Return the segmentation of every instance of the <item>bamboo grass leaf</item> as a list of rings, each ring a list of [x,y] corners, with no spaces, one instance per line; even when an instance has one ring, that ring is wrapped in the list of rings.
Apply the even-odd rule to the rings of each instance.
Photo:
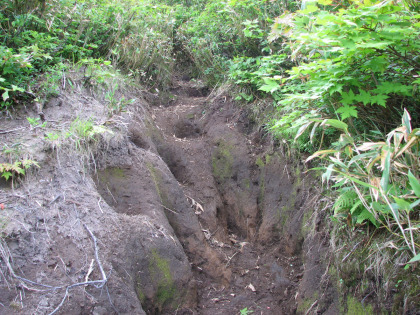
[[[408,176],[411,188],[412,188],[415,194],[419,199],[420,197],[420,184],[419,180],[415,177],[411,171],[409,169],[408,174]]]
[[[388,188],[390,171],[390,163],[391,153],[388,151],[386,156],[385,159],[384,167],[380,183],[383,190],[384,191],[386,192]]]

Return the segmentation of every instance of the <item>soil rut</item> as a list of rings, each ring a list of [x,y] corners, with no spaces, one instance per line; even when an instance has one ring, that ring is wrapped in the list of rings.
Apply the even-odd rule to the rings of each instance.
[[[234,107],[224,96],[212,104],[206,96],[202,96],[192,83],[181,81],[173,91],[176,95],[176,100],[171,104],[155,108],[153,117],[158,128],[163,132],[165,143],[159,150],[161,155],[181,185],[199,219],[206,240],[222,257],[222,265],[217,268],[226,268],[229,272],[229,277],[222,279],[208,277],[206,270],[196,266],[192,269],[199,286],[197,314],[236,314],[245,308],[258,314],[290,314],[296,311],[295,296],[303,269],[299,258],[288,253],[284,245],[277,240],[266,242],[258,241],[258,230],[262,221],[258,200],[261,196],[260,178],[255,165],[256,155],[261,148],[243,133],[248,123],[239,109]],[[234,205],[245,200],[251,205],[244,213]],[[239,161],[233,161],[229,158],[230,150],[241,153]],[[233,164],[237,162],[242,163],[237,171],[228,169],[225,164]],[[194,256],[194,249],[190,249],[186,255]],[[234,144],[242,146],[234,148]]]

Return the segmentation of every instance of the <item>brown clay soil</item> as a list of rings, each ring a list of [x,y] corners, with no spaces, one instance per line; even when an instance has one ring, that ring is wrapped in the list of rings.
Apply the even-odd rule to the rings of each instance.
[[[48,125],[44,127],[28,125],[25,116],[36,117],[37,111],[29,106],[12,118],[1,118],[0,142],[7,148],[17,147],[16,156],[37,160],[41,167],[29,169],[25,178],[15,180],[13,186],[8,182],[0,181],[0,203],[6,207],[2,212],[3,229],[0,282],[0,314],[237,314],[250,312],[254,314],[337,313],[337,293],[328,281],[322,259],[328,245],[327,235],[322,232],[322,218],[315,218],[312,212],[320,197],[310,178],[301,172],[299,166],[286,158],[249,121],[245,112],[235,104],[223,90],[211,91],[197,83],[175,79],[170,98],[162,99],[151,93],[138,91],[120,92],[137,101],[126,112],[110,114],[103,109],[105,100],[92,90],[85,88],[74,79],[76,90],[65,91],[43,109]],[[95,124],[105,129],[90,139],[68,136],[77,117],[82,120],[93,119]],[[52,132],[68,135],[55,140],[44,140]],[[297,303],[313,300],[315,294],[321,296],[300,310]],[[3,161],[13,158],[10,154],[3,156]]]

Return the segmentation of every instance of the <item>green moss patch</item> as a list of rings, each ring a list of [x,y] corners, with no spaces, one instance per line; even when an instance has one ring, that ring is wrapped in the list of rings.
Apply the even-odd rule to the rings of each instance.
[[[169,199],[168,195],[162,185],[163,181],[162,175],[152,164],[148,162],[146,165],[154,182],[156,191],[161,201],[162,205],[168,208],[172,208],[172,204]]]
[[[151,258],[149,262],[149,272],[153,282],[157,284],[156,303],[159,309],[161,309],[177,297],[177,291],[173,281],[172,275],[170,269],[169,262],[164,258],[160,256],[156,249],[151,252]]]
[[[318,295],[319,295],[317,291],[315,291],[313,295],[311,297],[303,299],[303,301],[299,303],[298,302],[297,313],[300,314],[304,314],[310,309],[314,302],[318,299]]]
[[[126,174],[124,169],[118,168],[108,168],[104,170],[99,172],[98,173],[98,177],[101,182],[109,183],[111,178],[112,179],[115,178],[122,179],[126,178]]]
[[[233,173],[233,166],[234,158],[232,154],[233,146],[229,143],[224,140],[218,140],[218,147],[213,154],[212,159],[212,169],[214,177],[221,183],[225,182],[227,179],[232,177]]]
[[[364,305],[361,303],[355,298],[351,296],[347,296],[347,312],[344,314],[353,315],[353,314],[368,315],[373,314],[373,309],[371,305]]]
[[[255,163],[256,163],[257,166],[261,169],[263,169],[265,165],[265,164],[261,157],[258,157]]]
[[[138,277],[136,281],[137,287],[136,285],[136,290],[138,298],[143,306],[145,304],[146,298],[142,290],[142,286],[140,278]]]

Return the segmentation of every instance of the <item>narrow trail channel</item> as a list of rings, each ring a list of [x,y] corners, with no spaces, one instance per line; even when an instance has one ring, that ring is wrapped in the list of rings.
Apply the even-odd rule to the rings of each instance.
[[[212,268],[223,270],[221,277],[208,277],[208,271],[198,266],[192,266],[198,286],[198,308],[192,313],[199,314],[238,314],[241,310],[246,308],[256,314],[293,314],[296,310],[296,292],[303,270],[301,260],[278,238],[269,239],[270,226],[262,216],[263,198],[267,191],[272,194],[280,187],[264,187],[263,179],[261,174],[262,160],[256,157],[262,146],[246,135],[247,121],[239,109],[230,104],[224,96],[210,104],[206,90],[195,87],[193,83],[180,81],[172,91],[176,96],[176,100],[165,106],[161,105],[152,112],[156,125],[162,132],[165,139],[164,144],[158,150],[179,182],[196,213],[206,240],[220,258],[210,262]],[[190,248],[186,255],[194,256],[194,248]],[[291,197],[277,195],[279,199]]]

